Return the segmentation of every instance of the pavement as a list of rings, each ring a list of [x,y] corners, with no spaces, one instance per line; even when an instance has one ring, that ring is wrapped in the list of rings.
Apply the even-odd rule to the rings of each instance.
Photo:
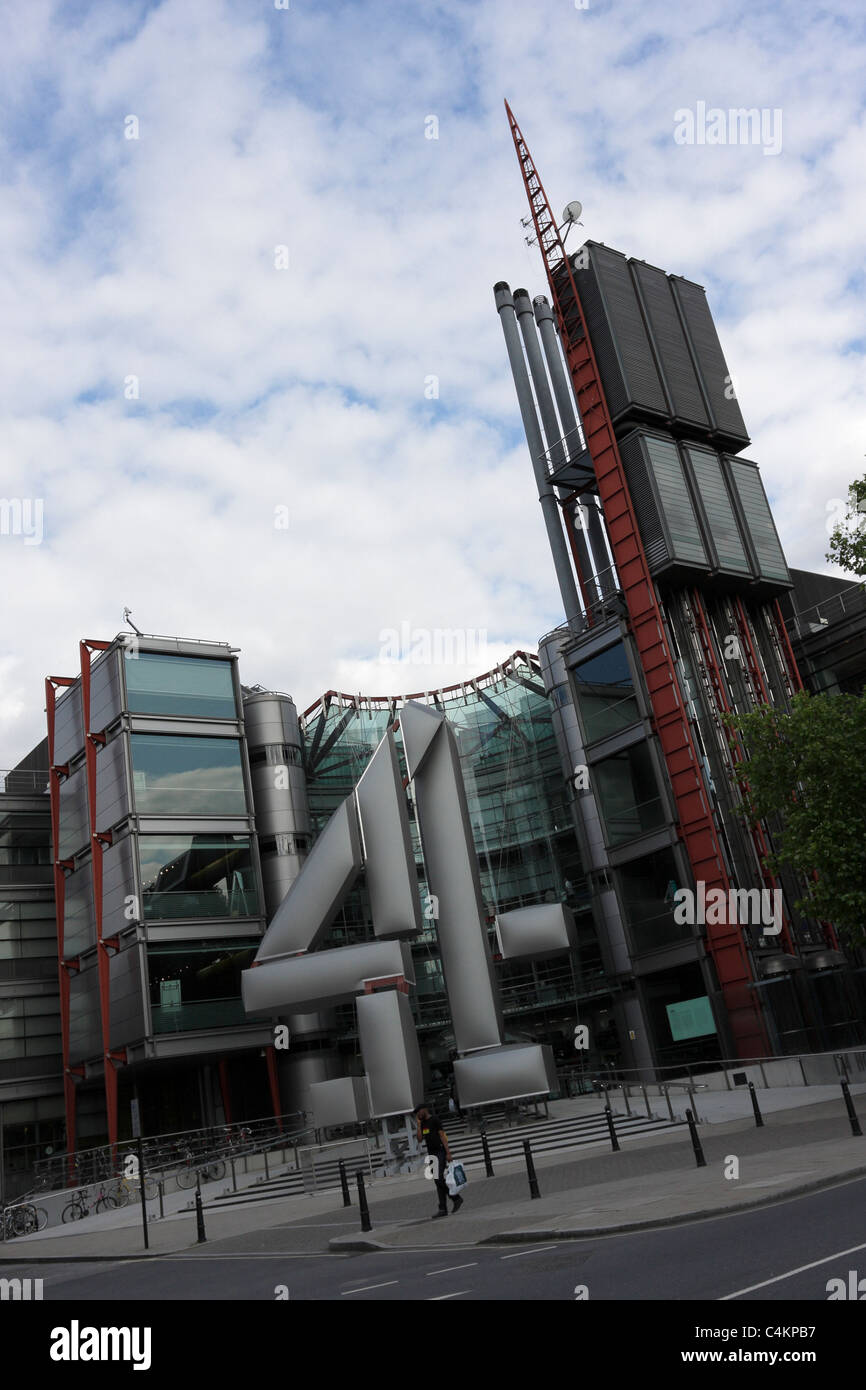
[[[541,1197],[531,1199],[524,1162],[497,1163],[493,1179],[473,1170],[460,1212],[434,1222],[435,1192],[420,1172],[379,1179],[367,1186],[373,1230],[362,1233],[354,1185],[351,1210],[343,1207],[340,1192],[262,1199],[253,1190],[249,1204],[219,1208],[205,1188],[207,1248],[243,1247],[247,1252],[294,1245],[299,1250],[340,1253],[363,1250],[410,1249],[552,1241],[638,1230],[729,1214],[817,1190],[866,1174],[866,1137],[853,1137],[838,1087],[808,1087],[758,1091],[766,1123],[756,1128],[748,1095],[706,1092],[697,1097],[705,1166],[698,1167],[687,1127],[627,1139],[617,1154],[604,1145],[537,1157],[535,1164]],[[144,1250],[140,1210],[125,1208],[0,1245],[0,1265],[142,1258],[197,1248],[195,1213],[183,1209],[190,1193],[167,1200],[165,1217],[149,1221],[149,1251]],[[851,1094],[863,1096],[866,1086],[854,1086]]]

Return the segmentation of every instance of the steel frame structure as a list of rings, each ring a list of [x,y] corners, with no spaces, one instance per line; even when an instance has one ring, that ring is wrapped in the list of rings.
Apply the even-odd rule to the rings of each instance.
[[[601,381],[573,273],[550,204],[520,128],[506,100],[505,106],[539,247],[541,251],[586,443],[592,460],[611,547],[627,609],[629,629],[637,649],[674,798],[679,831],[695,881],[728,894],[730,885],[724,862],[655,587],[649,569]],[[707,946],[714,964],[737,1053],[741,1057],[760,1055],[768,1045],[762,1012],[753,987],[754,975],[739,925],[727,923],[707,927]]]

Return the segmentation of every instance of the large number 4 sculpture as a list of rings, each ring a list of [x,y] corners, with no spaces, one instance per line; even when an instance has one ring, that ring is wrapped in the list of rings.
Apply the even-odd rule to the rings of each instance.
[[[331,818],[267,929],[254,963],[242,976],[243,1003],[249,1015],[303,1013],[355,999],[371,1114],[382,1118],[409,1113],[423,1098],[422,1065],[407,992],[415,981],[409,940],[423,930],[416,866],[393,729],[388,729],[355,789]],[[556,1087],[552,1050],[541,1044],[503,1044],[502,1016],[486,932],[479,875],[455,735],[444,715],[427,706],[409,701],[400,711],[399,722],[409,779],[414,782],[416,807],[429,891],[436,910],[439,942],[458,1055],[454,1074],[461,1106],[481,1105],[521,1097],[546,1095]],[[496,925],[502,957],[547,956],[568,950],[574,942],[574,920],[562,904],[546,904],[498,914]],[[316,949],[362,867],[365,871],[375,938],[372,942],[324,950]],[[315,1091],[341,1087],[338,1081],[316,1084]],[[330,1123],[342,1122],[332,1108]]]

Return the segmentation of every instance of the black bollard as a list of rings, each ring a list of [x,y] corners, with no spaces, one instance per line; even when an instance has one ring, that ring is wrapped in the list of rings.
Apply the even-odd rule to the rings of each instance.
[[[852,1135],[857,1136],[862,1136],[862,1131],[858,1117],[855,1110],[850,1092],[847,1078],[844,1078],[840,1081],[851,1126]]]
[[[347,1207],[351,1206],[351,1198],[345,1166],[345,1161],[341,1159],[338,1162],[339,1173],[343,1199],[343,1206]]]
[[[486,1134],[482,1130],[481,1139],[482,1148],[485,1164],[486,1176],[490,1177],[494,1176],[494,1170],[488,1142]]]
[[[160,1179],[158,1184],[159,1196],[159,1212],[160,1218],[164,1218],[164,1180]]]
[[[690,1108],[685,1111],[696,1160],[696,1167],[706,1166],[706,1161],[697,1131],[693,1114]]]
[[[755,1087],[753,1082],[749,1081],[748,1086],[756,1124],[756,1127],[763,1127],[764,1123],[757,1098]]]
[[[361,1227],[362,1231],[367,1232],[371,1230],[371,1223],[364,1185],[364,1174],[359,1170],[356,1175],[358,1190],[359,1207],[361,1218]]]
[[[530,1191],[531,1199],[541,1198],[529,1140],[523,1140],[523,1146],[525,1155]]]
[[[144,1244],[145,1249],[149,1249],[149,1243],[148,1224],[146,1204],[144,1157],[142,1141],[140,1136],[137,1141],[137,1155],[138,1177],[139,1182]]]
[[[617,1137],[611,1109],[609,1105],[605,1108],[605,1114],[609,1130],[610,1137],[612,1145],[612,1151],[616,1152],[620,1150],[620,1145]]]
[[[197,1230],[197,1243],[205,1243],[206,1241],[203,1210],[199,1177],[197,1181],[195,1201],[196,1222]]]

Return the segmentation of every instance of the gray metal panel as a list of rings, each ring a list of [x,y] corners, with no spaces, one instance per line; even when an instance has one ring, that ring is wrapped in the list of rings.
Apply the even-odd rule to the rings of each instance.
[[[561,903],[542,903],[497,914],[496,926],[503,959],[530,957],[539,959],[565,952],[578,945],[573,915],[567,906]]]
[[[371,1116],[366,1077],[349,1076],[311,1083],[308,1088],[315,1129],[322,1129],[363,1122]]]
[[[305,777],[302,766],[268,762],[251,765],[251,778],[257,830],[260,837],[281,834],[310,836],[311,828]]]
[[[668,405],[661,385],[626,259],[621,253],[593,242],[586,242],[589,253],[587,269],[575,271],[575,280],[609,409],[613,420],[627,411],[649,412],[663,419],[668,417]]]
[[[92,866],[89,861],[65,879],[64,940],[63,955],[68,959],[94,946],[96,939],[92,884]]]
[[[411,840],[407,807],[393,734],[388,730],[359,781],[356,790],[364,847],[366,878],[375,935],[380,938],[413,935],[421,931],[422,925],[417,874]]]
[[[667,275],[663,270],[635,260],[629,260],[631,273],[637,283],[646,313],[651,341],[661,368],[673,416],[683,424],[695,426],[703,431],[709,427],[709,419]]]
[[[357,1010],[360,1045],[369,1087],[372,1115],[379,1118],[412,1112],[423,1099],[423,1069],[408,997],[402,991],[389,990],[357,998]]]
[[[133,836],[126,836],[103,850],[103,934],[107,936],[115,934],[129,927],[132,922],[142,920],[138,895]],[[131,915],[127,915],[126,897],[136,897],[136,902],[128,906]]]
[[[751,572],[749,561],[724,476],[719,456],[709,449],[690,444],[681,446],[691,465],[710,530],[709,538],[715,550],[721,572],[746,576]]]
[[[401,976],[411,983],[415,980],[410,947],[399,941],[378,941],[267,961],[242,972],[242,994],[245,1010],[250,1015],[307,1012],[350,1000],[364,990],[364,980]]]
[[[669,278],[695,359],[695,365],[712,413],[715,430],[735,449],[747,447],[749,438],[737,400],[731,396],[730,376],[704,290],[701,286],[677,276]]]
[[[312,949],[323,936],[361,866],[361,847],[354,798],[349,796],[336,810],[317,840],[300,874],[278,909],[263,940],[256,959],[265,961],[293,952]]]
[[[175,734],[220,737],[238,733],[239,721],[231,719],[220,721],[188,717],[172,718],[131,714],[128,719],[131,732],[138,733]]]
[[[96,752],[96,828],[101,831],[109,829],[129,816],[130,802],[127,772],[125,735],[120,734]]]
[[[749,533],[758,560],[761,577],[787,585],[791,584],[789,572],[757,466],[747,460],[726,456],[726,461],[732,476],[748,527]]]
[[[670,542],[672,556],[676,561],[709,569],[709,563],[688,489],[679,452],[673,439],[645,435],[644,444],[661,505],[660,514]]]
[[[250,748],[282,744],[301,747],[301,739],[296,706],[289,696],[274,692],[251,694],[244,699],[243,712],[247,741]]]
[[[619,450],[644,549],[651,572],[655,573],[670,564],[672,559],[668,542],[661,519],[660,508],[652,480],[642,434],[635,430],[619,443]]]
[[[86,970],[70,975],[70,1014],[69,1059],[73,1065],[92,1058],[101,1058],[103,1054],[101,1033],[100,1012],[97,968],[94,960]]]
[[[83,763],[69,778],[61,781],[59,790],[60,818],[59,844],[56,858],[66,859],[90,847],[90,835],[87,796],[86,775]]]
[[[111,957],[110,964],[110,1043],[112,1048],[120,1047],[144,1037],[148,1030],[145,1010],[146,974],[146,955],[143,943],[136,943]]]
[[[120,676],[119,663],[123,658],[117,649],[112,648],[93,661],[91,668],[91,686],[90,709],[91,729],[96,732],[100,732],[115,720],[122,709],[122,689]]]
[[[470,1057],[456,1060],[454,1064],[454,1076],[461,1107],[475,1106],[524,1097],[546,1095],[558,1088],[553,1051],[549,1045],[515,1044],[498,1047],[488,1052],[480,1052]]]
[[[442,721],[442,716],[428,707],[410,700],[401,709],[399,713],[400,727],[409,779],[413,779],[428,752]]]
[[[415,776],[415,796],[429,890],[438,902],[438,938],[457,1048],[460,1052],[496,1045],[502,1041],[501,1013],[485,927],[485,915],[473,837],[454,732],[442,715],[424,706],[409,704],[401,712],[401,728],[409,711],[414,735],[416,726],[425,718],[428,730],[438,724],[438,733],[427,741],[426,756]]]
[[[72,687],[68,688],[67,693],[58,696],[55,709],[55,728],[54,757],[55,765],[63,765],[84,749],[84,738],[80,680]]]

